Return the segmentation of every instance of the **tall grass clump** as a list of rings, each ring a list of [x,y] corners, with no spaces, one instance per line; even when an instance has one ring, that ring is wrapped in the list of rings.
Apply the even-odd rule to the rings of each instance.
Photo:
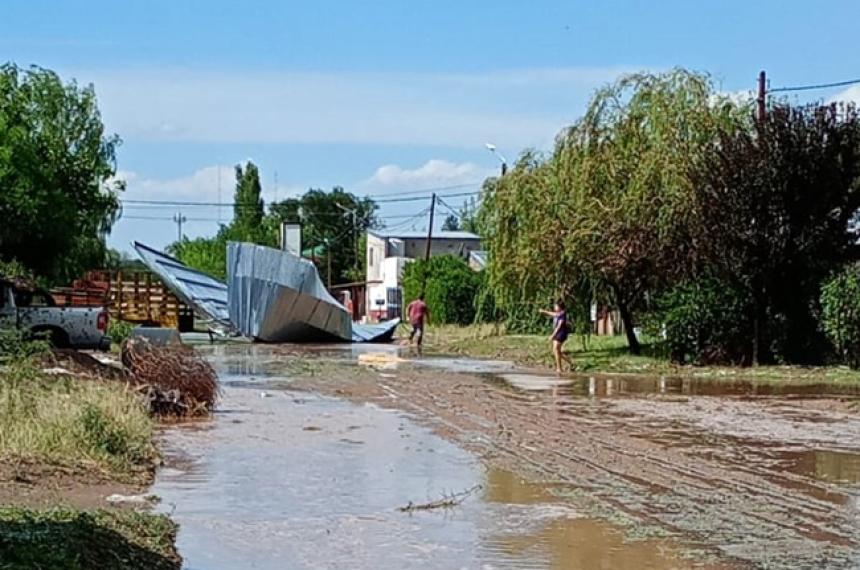
[[[141,398],[124,384],[78,379],[65,375],[52,375],[43,373],[32,356],[14,359],[0,370],[0,460],[31,460],[72,467],[97,468],[115,477],[132,477],[153,466],[156,453],[152,440],[153,423]]]

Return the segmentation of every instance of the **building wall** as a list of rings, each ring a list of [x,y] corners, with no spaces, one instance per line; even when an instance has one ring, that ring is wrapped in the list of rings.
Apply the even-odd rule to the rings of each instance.
[[[366,281],[381,281],[383,277],[382,265],[384,260],[387,255],[387,240],[367,233],[367,249],[366,247],[367,274]]]
[[[388,318],[381,310],[386,306],[376,303],[387,299],[387,289],[400,288],[400,280],[405,264],[414,259],[423,259],[426,252],[426,238],[410,239],[381,238],[367,233],[367,281],[381,281],[382,283],[367,286],[366,305],[368,319],[373,320]],[[455,240],[451,239],[433,239],[431,245],[431,256],[448,254],[462,256],[467,259],[471,251],[481,250],[480,239]]]

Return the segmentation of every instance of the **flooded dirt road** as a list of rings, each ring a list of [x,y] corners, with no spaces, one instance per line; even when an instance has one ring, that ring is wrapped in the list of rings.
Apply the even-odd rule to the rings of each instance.
[[[577,378],[562,381],[517,369],[509,364],[426,358],[415,360],[393,348],[367,347],[318,349],[253,345],[202,347],[226,384],[224,401],[213,422],[173,428],[164,436],[169,468],[162,471],[154,489],[180,524],[179,548],[191,569],[250,568],[763,568],[857,568],[860,562],[857,522],[860,503],[860,418],[852,408],[850,390],[837,397],[732,384],[722,395],[717,385],[677,379]],[[455,508],[403,513],[397,507],[431,501],[477,486],[482,486]]]

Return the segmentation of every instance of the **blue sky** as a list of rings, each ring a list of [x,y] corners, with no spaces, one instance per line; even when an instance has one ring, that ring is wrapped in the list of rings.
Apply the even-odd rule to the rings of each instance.
[[[286,1],[72,1],[6,0],[0,22],[0,60],[52,68],[68,78],[95,85],[107,127],[124,139],[117,166],[129,185],[125,199],[218,201],[218,177],[223,201],[232,199],[232,165],[250,158],[263,170],[266,198],[294,195],[309,187],[340,185],[358,193],[384,197],[438,187],[473,189],[499,165],[483,144],[491,140],[510,160],[526,147],[548,149],[556,133],[580,115],[592,90],[627,71],[682,66],[711,73],[719,89],[730,92],[751,90],[760,69],[767,69],[773,87],[860,78],[856,57],[856,27],[860,17],[860,2],[835,0],[823,5],[786,1],[507,1],[290,2]],[[177,236],[171,217],[177,209],[129,206],[109,241],[123,250],[133,238],[161,248]],[[187,235],[205,235],[217,230],[218,208],[185,208]],[[422,203],[387,205],[380,212],[392,225],[425,208]],[[860,97],[856,88],[805,93],[803,98]],[[424,221],[406,222],[408,229],[423,229]]]

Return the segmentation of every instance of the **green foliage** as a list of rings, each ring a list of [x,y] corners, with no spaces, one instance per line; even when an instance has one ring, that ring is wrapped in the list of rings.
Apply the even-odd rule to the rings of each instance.
[[[741,363],[749,362],[748,339],[751,332],[749,304],[742,294],[724,283],[711,279],[702,279],[697,281],[680,284],[670,289],[656,300],[655,307],[647,319],[646,331],[655,338],[665,334],[667,347],[673,361],[680,363],[709,364]]]
[[[52,280],[67,280],[86,269],[103,264],[106,255],[105,236],[119,214],[118,192],[123,189],[121,183],[108,184],[115,173],[115,151],[120,142],[118,137],[105,134],[93,86],[81,87],[74,82],[64,84],[54,72],[35,67],[25,70],[9,64],[0,67],[0,212],[0,260],[16,259],[39,275]]]
[[[827,280],[822,287],[821,298],[823,329],[844,362],[855,369],[860,368],[860,266],[852,264],[836,275]]]
[[[215,236],[208,238],[200,237],[193,239],[185,238],[168,246],[167,251],[182,262],[192,267],[221,280],[226,280],[226,250],[228,241],[247,242],[270,246],[277,246],[278,226],[265,218],[258,167],[250,161],[244,165],[236,165],[236,184],[234,196],[234,217],[229,225],[222,225]]]
[[[247,241],[257,242],[260,238],[264,213],[264,203],[261,196],[261,186],[258,167],[248,160],[244,168],[240,165],[236,165],[236,187],[234,199],[234,216],[231,227],[237,234],[248,237]]]
[[[217,235],[210,238],[199,237],[194,239],[183,238],[182,241],[172,243],[167,248],[167,252],[174,256],[185,264],[220,280],[226,280],[226,251],[227,243],[226,234],[228,230],[227,226],[222,226]]]
[[[465,201],[459,212],[459,225],[461,230],[473,233],[482,237],[483,234],[480,220],[478,216],[478,210],[476,198],[472,196],[471,200]]]
[[[465,261],[458,257],[450,255],[432,256],[429,261],[417,260],[406,265],[403,274],[404,299],[407,303],[417,298],[423,290],[425,301],[429,308],[432,322],[440,324],[458,324],[465,325],[473,322],[476,314],[475,300],[479,290],[481,279],[480,275],[470,269]]]
[[[127,321],[116,319],[111,319],[108,324],[107,334],[110,338],[111,342],[118,345],[130,337],[136,325]]]
[[[677,269],[677,252],[674,239],[691,209],[692,186],[688,174],[690,166],[699,163],[706,143],[716,138],[720,125],[736,125],[741,112],[729,103],[715,102],[713,89],[707,77],[678,69],[662,74],[637,74],[626,76],[596,93],[582,118],[559,135],[554,152],[547,157],[526,151],[508,175],[486,182],[480,219],[493,257],[490,267],[491,281],[500,304],[510,316],[516,314],[514,307],[535,299],[563,297],[582,307],[589,298],[610,298],[619,307],[628,332],[635,326],[635,311],[642,306],[645,292],[663,285]],[[631,331],[627,338],[633,352],[640,347]]]
[[[330,193],[313,188],[299,198],[292,198],[271,204],[268,213],[264,214],[259,172],[256,166],[249,162],[243,167],[237,166],[234,218],[230,225],[222,225],[217,234],[208,238],[184,239],[168,246],[168,252],[184,263],[221,280],[226,279],[226,248],[229,241],[248,242],[276,248],[281,224],[285,222],[301,222],[303,248],[321,252],[316,259],[322,276],[326,279],[330,253],[333,284],[364,280],[365,273],[366,230],[378,227],[378,221],[374,213],[378,206],[369,198],[361,199],[337,186]]]
[[[2,328],[0,331],[0,364],[12,361],[18,361],[45,354],[50,350],[50,343],[45,339],[33,339],[24,331],[14,328]]]
[[[474,301],[475,314],[474,321],[475,324],[484,323],[495,323],[500,321],[503,317],[501,312],[498,308],[495,299],[492,288],[490,287],[488,273],[485,271],[481,271],[476,274],[478,277],[478,286]]]
[[[444,221],[441,229],[444,231],[456,231],[460,230],[460,225],[458,216],[453,214],[449,214]]]
[[[860,208],[860,123],[854,110],[831,107],[792,107],[777,105],[770,109],[765,120],[752,129],[722,131],[719,138],[707,146],[706,167],[695,171],[694,214],[686,218],[690,239],[678,240],[695,245],[693,271],[705,269],[744,294],[751,304],[759,335],[749,337],[759,362],[788,362],[809,364],[823,361],[828,349],[818,321],[821,282],[857,256],[858,232],[850,222]]]
[[[53,569],[77,570],[179,570],[181,562],[174,545],[177,527],[167,516],[144,513],[133,510],[115,510],[81,511],[63,508],[38,511],[4,506],[0,511],[0,568],[8,570]]]

